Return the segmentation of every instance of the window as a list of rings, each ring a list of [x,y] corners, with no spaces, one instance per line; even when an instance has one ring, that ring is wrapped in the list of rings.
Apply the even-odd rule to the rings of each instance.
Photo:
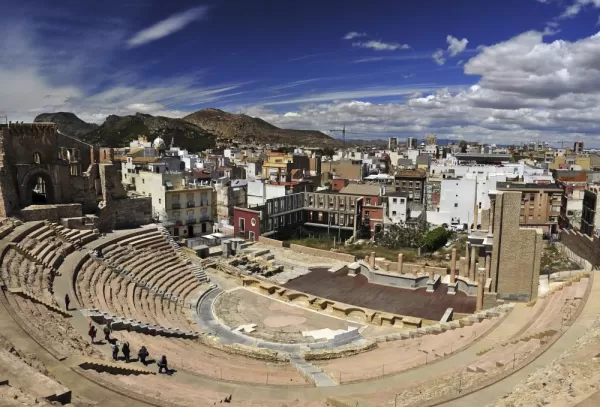
[[[396,215],[396,211],[392,211],[392,215],[395,216]]]
[[[396,204],[397,202],[397,198],[393,198],[393,203]]]
[[[458,203],[454,203],[454,206],[455,208],[458,207]]]
[[[366,204],[369,205],[371,204],[371,198],[367,198],[366,200]]]
[[[163,203],[161,202],[161,198],[159,198],[158,201],[159,204]]]
[[[245,220],[244,218],[240,218],[239,221],[239,230],[242,232],[246,231],[245,230]]]
[[[405,200],[404,199],[400,199],[400,203],[403,204],[404,204]]]

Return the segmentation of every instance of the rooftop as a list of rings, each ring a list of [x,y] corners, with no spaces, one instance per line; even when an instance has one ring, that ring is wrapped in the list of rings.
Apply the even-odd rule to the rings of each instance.
[[[555,184],[546,184],[524,183],[500,182],[496,183],[496,190],[509,190],[513,189],[518,190],[553,190],[562,191],[561,185]]]
[[[340,194],[361,195],[368,195],[373,196],[380,195],[381,187],[377,185],[371,184],[349,184],[343,188],[339,192]]]

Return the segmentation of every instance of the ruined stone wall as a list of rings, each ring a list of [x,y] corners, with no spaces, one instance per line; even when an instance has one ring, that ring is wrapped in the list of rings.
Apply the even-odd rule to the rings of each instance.
[[[21,210],[21,216],[25,222],[34,221],[39,221],[48,220],[54,222],[58,222],[61,218],[78,217],[82,217],[82,206],[79,204],[59,204],[55,205],[48,205],[30,206]]]
[[[498,292],[498,299],[529,301],[537,297],[537,291],[543,242],[542,229],[535,229],[519,228],[521,197],[521,192],[503,191],[497,194],[495,206],[494,221],[494,236],[491,273],[492,277],[492,291]]]
[[[86,170],[90,165],[94,163],[93,146],[75,138],[60,133],[56,133],[57,147],[61,148],[72,149],[78,149],[78,161],[82,169],[82,170]]]
[[[100,164],[98,167],[100,180],[102,191],[102,200],[107,201],[114,199],[120,199],[125,198],[127,194],[121,182],[121,174],[117,166],[113,164]]]

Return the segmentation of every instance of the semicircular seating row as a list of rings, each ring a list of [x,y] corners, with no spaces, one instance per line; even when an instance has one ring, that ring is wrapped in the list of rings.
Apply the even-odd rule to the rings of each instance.
[[[0,261],[0,281],[8,288],[3,293],[8,304],[22,324],[31,334],[61,354],[79,354],[88,356],[97,353],[85,340],[78,335],[67,319],[67,314],[58,306],[53,296],[53,282],[56,270],[47,264],[42,264],[36,248],[49,241],[55,250],[63,250],[65,245],[57,242],[56,235],[52,233],[31,238],[31,234],[35,234],[39,229],[35,229],[30,235],[17,245],[7,246]],[[46,228],[38,233],[47,233]]]
[[[185,331],[197,331],[200,327],[193,322],[188,302],[200,291],[206,290],[210,285],[198,281],[188,265],[160,235],[160,240],[153,231],[115,242],[102,250],[102,260],[91,257],[83,263],[77,274],[75,292],[82,307],[91,310],[96,310],[114,316],[142,322],[146,324]],[[127,341],[134,350],[144,345],[155,358],[163,354],[168,355],[172,364],[198,374],[231,380],[261,383],[269,375],[272,384],[306,385],[304,378],[288,364],[270,364],[225,352],[205,345],[199,341],[185,336],[158,335],[130,329],[115,331],[121,341]],[[128,272],[118,272],[117,267]],[[161,291],[170,295],[158,295]],[[147,286],[156,287],[155,292]],[[141,280],[147,284],[141,285]]]

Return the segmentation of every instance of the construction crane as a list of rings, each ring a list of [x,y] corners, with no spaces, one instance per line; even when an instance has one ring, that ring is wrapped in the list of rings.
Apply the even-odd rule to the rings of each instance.
[[[343,125],[342,129],[332,129],[328,131],[333,132],[341,132],[342,134],[343,143],[344,149],[346,146],[346,134],[366,135],[370,135],[366,133],[354,132],[345,130],[345,125]]]
[[[343,143],[344,149],[346,145],[346,141],[345,137],[346,133],[345,125],[344,124],[342,129],[332,129],[328,131],[333,132],[340,132],[342,133]]]

